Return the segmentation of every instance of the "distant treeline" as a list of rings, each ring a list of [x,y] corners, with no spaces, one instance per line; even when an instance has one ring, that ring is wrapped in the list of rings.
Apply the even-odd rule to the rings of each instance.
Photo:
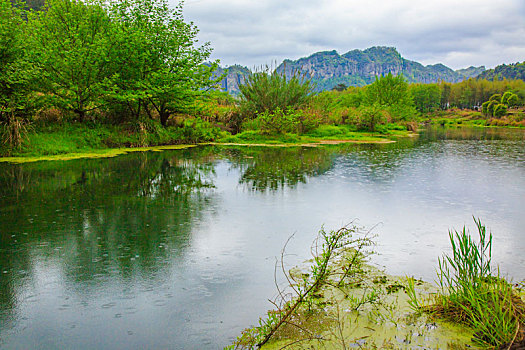
[[[500,79],[500,80],[505,79],[518,79],[525,80],[525,61],[520,63],[506,64],[499,65],[492,69],[483,72],[476,77],[479,79],[485,79],[489,80]]]
[[[490,100],[491,96],[498,94],[502,95],[506,92],[515,94],[517,98],[511,106],[512,107],[525,105],[525,82],[519,79],[513,80],[504,79],[500,80],[491,80],[470,78],[470,79],[457,83],[450,83],[446,82],[426,84],[420,83],[410,84],[408,88],[414,104],[417,110],[422,113],[431,112],[439,109],[444,110],[451,108],[472,109],[480,109],[483,103]],[[346,106],[350,107],[359,107],[361,99],[360,94],[364,94],[364,88],[354,87],[348,87],[341,85],[334,88],[335,91],[348,93],[357,95],[350,100],[354,101]]]

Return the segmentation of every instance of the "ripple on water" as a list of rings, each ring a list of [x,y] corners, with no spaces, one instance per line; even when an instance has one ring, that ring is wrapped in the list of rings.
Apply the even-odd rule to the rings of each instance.
[[[114,308],[112,307],[116,306],[116,303],[115,302],[111,302],[109,303],[103,304],[101,307],[105,309]]]
[[[203,285],[199,285],[199,286],[192,288],[188,290],[190,298],[194,300],[200,300],[211,297],[213,294],[208,288]]]
[[[155,300],[153,304],[156,306],[161,307],[167,305],[167,304],[166,300],[160,299],[156,300]]]

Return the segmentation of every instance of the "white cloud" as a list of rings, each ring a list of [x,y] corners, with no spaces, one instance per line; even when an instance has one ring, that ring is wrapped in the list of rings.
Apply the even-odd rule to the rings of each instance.
[[[184,10],[186,19],[193,21],[200,30],[199,40],[210,41],[214,49],[213,58],[219,58],[224,66],[237,63],[251,67],[281,61],[286,58],[296,59],[321,50],[336,50],[343,53],[356,48],[363,49],[375,45],[395,46],[405,58],[428,64],[443,63],[453,68],[461,68],[473,65],[484,65],[491,67],[503,63],[525,61],[525,1],[521,0],[429,0],[423,1],[401,0],[370,0],[366,2],[354,0],[265,0],[186,0]]]

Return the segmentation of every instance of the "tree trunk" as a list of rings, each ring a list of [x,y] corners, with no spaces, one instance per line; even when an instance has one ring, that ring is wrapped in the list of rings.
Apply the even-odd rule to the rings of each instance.
[[[170,114],[169,112],[165,110],[161,110],[159,113],[160,121],[162,126],[166,127],[167,126],[167,122],[170,116]]]

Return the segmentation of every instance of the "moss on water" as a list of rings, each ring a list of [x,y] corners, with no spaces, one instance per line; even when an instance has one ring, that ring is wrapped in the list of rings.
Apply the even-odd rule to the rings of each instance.
[[[302,304],[291,320],[280,327],[271,339],[261,349],[336,349],[349,348],[382,349],[479,349],[472,341],[473,330],[468,327],[432,318],[425,314],[414,313],[409,304],[409,298],[406,292],[407,278],[387,275],[382,271],[369,265],[362,264],[358,279],[351,278],[347,284],[338,288],[328,282],[306,302]],[[438,291],[437,287],[424,281],[416,281],[416,291],[419,298],[428,298]],[[304,269],[296,268],[289,272],[293,276],[308,276]],[[336,270],[341,267],[331,266]]]
[[[144,147],[130,148],[121,148],[97,150],[91,152],[77,153],[69,153],[56,155],[40,156],[30,156],[8,157],[1,157],[0,162],[19,163],[26,163],[40,161],[60,161],[87,158],[109,158],[133,152],[160,151],[183,149],[193,147],[197,145],[169,145],[167,146]]]

